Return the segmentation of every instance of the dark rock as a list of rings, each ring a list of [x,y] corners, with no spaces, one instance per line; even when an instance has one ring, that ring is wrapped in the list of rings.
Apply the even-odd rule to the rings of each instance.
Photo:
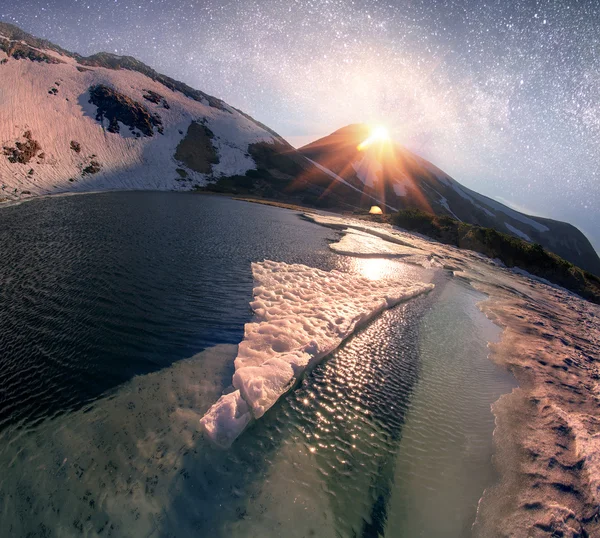
[[[40,144],[35,140],[32,139],[31,131],[26,131],[23,135],[25,142],[18,141],[15,143],[15,147],[4,146],[3,151],[4,155],[8,157],[9,162],[16,163],[27,164],[41,148]]]
[[[25,51],[16,53],[19,57],[27,57],[34,61],[42,61],[50,63],[65,63],[58,59],[39,52],[33,49],[44,49],[54,51],[64,56],[75,59],[79,65],[75,67],[81,72],[90,71],[84,66],[95,67],[102,67],[110,69],[126,69],[141,73],[158,82],[170,90],[179,92],[194,100],[201,102],[206,101],[211,107],[230,112],[223,101],[162,74],[157,72],[150,67],[130,56],[120,56],[109,53],[99,53],[89,57],[84,57],[78,54],[72,53],[46,40],[37,38],[15,26],[7,23],[0,22],[0,33],[9,39],[0,39],[0,50],[5,50],[9,56],[18,57],[8,52],[12,46],[19,45]]]
[[[81,151],[81,146],[79,143],[75,141],[71,141],[70,144],[70,149],[79,154]]]
[[[9,56],[17,60],[27,59],[31,61],[48,63],[51,64],[59,64],[64,62],[52,56],[50,56],[20,41],[12,41],[4,38],[0,38],[0,50],[3,50]]]
[[[149,90],[144,90],[147,93],[143,94],[144,99],[145,99],[157,105],[162,104],[163,108],[170,109],[170,106],[164,97],[156,92]]]
[[[155,104],[159,104],[163,98],[162,95],[158,94],[158,93],[151,90],[144,90],[143,98]]]
[[[107,129],[107,130],[112,133],[119,133],[120,129],[117,118],[114,116],[109,119],[109,125]]]
[[[82,175],[96,174],[100,171],[101,167],[100,163],[94,160],[92,160],[89,165],[82,170]]]
[[[35,37],[16,26],[8,23],[0,22],[0,34],[12,41],[17,41],[38,49],[45,49],[53,51],[66,56],[70,56],[69,52],[54,44],[47,40]]]
[[[109,69],[126,69],[141,73],[155,81],[159,82],[167,88],[173,91],[177,91],[198,102],[208,102],[209,106],[225,111],[230,112],[223,101],[198,90],[196,90],[183,83],[161,74],[134,58],[129,56],[120,56],[113,54],[104,52],[88,57],[83,57],[76,54],[71,55],[82,65],[97,67],[103,67]]]
[[[117,133],[120,131],[118,121],[141,132],[146,136],[151,137],[154,133],[154,127],[156,127],[158,132],[162,134],[163,130],[162,121],[158,114],[152,114],[141,104],[118,92],[114,89],[103,85],[96,85],[89,88],[90,98],[90,102],[98,107],[96,119],[101,122],[106,118],[110,122],[107,131]]]

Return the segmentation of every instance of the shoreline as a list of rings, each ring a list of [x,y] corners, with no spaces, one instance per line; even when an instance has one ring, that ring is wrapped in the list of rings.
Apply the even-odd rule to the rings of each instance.
[[[213,196],[223,197],[240,201],[265,205],[301,212],[326,212],[335,214],[340,216],[344,216],[344,214],[331,209],[325,210],[310,206],[306,206],[270,199],[260,198],[256,198],[229,193],[223,193],[210,191],[176,190],[129,189],[112,189],[110,190],[74,191],[69,191],[37,195],[32,195],[22,199],[0,201],[0,209],[6,207],[12,207],[32,201],[37,200],[75,196],[110,193],[141,192],[174,193],[194,195]],[[361,218],[357,215],[353,215],[354,218]]]
[[[590,434],[582,424],[589,420],[594,426],[599,424],[594,413],[582,413],[586,408],[597,407],[598,402],[590,383],[598,373],[597,367],[588,367],[569,354],[578,350],[588,357],[586,362],[595,362],[593,343],[580,336],[577,323],[565,323],[564,304],[540,300],[528,305],[526,299],[516,308],[515,301],[492,290],[490,285],[474,282],[474,287],[491,297],[481,305],[483,313],[503,329],[501,341],[491,347],[490,359],[513,373],[518,383],[518,388],[500,398],[491,406],[496,419],[494,434],[494,463],[501,479],[482,494],[473,531],[475,537],[488,538],[510,536],[595,536],[600,534],[597,499],[592,486],[598,449],[592,444],[585,451],[583,440],[597,432],[595,427]],[[522,317],[522,311],[529,311],[529,316]]]
[[[326,217],[313,219],[317,224],[339,230],[354,227],[390,243],[405,240],[444,261],[444,268],[488,297],[477,306],[491,321],[502,329],[500,343],[489,343],[489,359],[512,373],[519,387],[501,397],[491,405],[495,419],[493,464],[499,475],[498,481],[481,493],[472,535],[484,538],[525,536],[535,538],[554,534],[558,536],[600,536],[599,488],[600,480],[600,358],[600,308],[562,288],[551,286],[537,279],[500,266],[488,258],[471,251],[459,249],[359,217],[331,213]],[[200,192],[300,212],[325,213],[321,210],[270,200],[246,198],[222,193]],[[139,192],[134,190],[56,193],[0,205],[8,207],[35,199],[115,192]],[[185,191],[152,191],[157,192],[189,192]]]
[[[434,242],[390,228],[371,226],[325,218],[319,224],[338,229],[356,227],[383,239],[388,235],[403,239],[446,260],[445,268],[488,297],[478,305],[482,312],[502,330],[500,342],[490,344],[489,359],[514,375],[518,386],[493,403],[492,412],[495,418],[493,463],[499,480],[482,492],[471,534],[478,538],[565,536],[573,537],[600,536],[600,468],[600,371],[598,351],[600,344],[600,310],[598,306],[559,286],[551,286],[534,277],[510,270],[479,254]]]

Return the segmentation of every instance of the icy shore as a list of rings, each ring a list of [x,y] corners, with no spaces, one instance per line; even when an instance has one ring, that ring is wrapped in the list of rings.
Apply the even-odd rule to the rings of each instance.
[[[600,476],[600,442],[599,385],[600,307],[559,286],[552,285],[517,268],[509,269],[498,262],[475,252],[437,243],[390,226],[334,216],[311,214],[305,217],[319,224],[342,230],[346,234],[340,242],[330,245],[332,250],[355,256],[397,256],[398,244],[408,244],[422,251],[422,255],[402,257],[403,262],[420,264],[428,259],[490,296],[480,307],[487,316],[504,329],[501,342],[491,346],[491,359],[515,374],[519,388],[501,397],[492,407],[496,420],[494,439],[496,447],[495,463],[500,475],[499,483],[483,492],[473,530],[474,536],[487,538],[505,536],[600,536],[598,507]]]

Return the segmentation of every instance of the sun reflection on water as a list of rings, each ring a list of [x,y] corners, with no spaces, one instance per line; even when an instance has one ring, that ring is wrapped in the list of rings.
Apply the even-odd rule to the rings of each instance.
[[[340,256],[338,260],[338,270],[356,275],[371,280],[392,280],[402,283],[409,283],[417,281],[422,282],[431,282],[433,272],[418,265],[407,263],[397,258],[362,257]]]
[[[403,265],[399,264],[392,260],[383,258],[354,258],[351,265],[353,270],[360,275],[370,280],[377,280],[393,278],[404,276],[402,269]]]

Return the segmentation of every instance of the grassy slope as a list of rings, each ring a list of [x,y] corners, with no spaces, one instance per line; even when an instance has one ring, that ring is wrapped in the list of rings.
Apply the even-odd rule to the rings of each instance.
[[[441,242],[481,253],[491,258],[500,259],[507,267],[518,267],[570,290],[593,302],[600,304],[600,278],[576,266],[553,253],[545,250],[541,245],[527,242],[496,230],[467,224],[449,217],[439,217],[417,210],[412,209],[399,212],[391,217],[392,223],[407,230],[418,232],[433,238]]]

